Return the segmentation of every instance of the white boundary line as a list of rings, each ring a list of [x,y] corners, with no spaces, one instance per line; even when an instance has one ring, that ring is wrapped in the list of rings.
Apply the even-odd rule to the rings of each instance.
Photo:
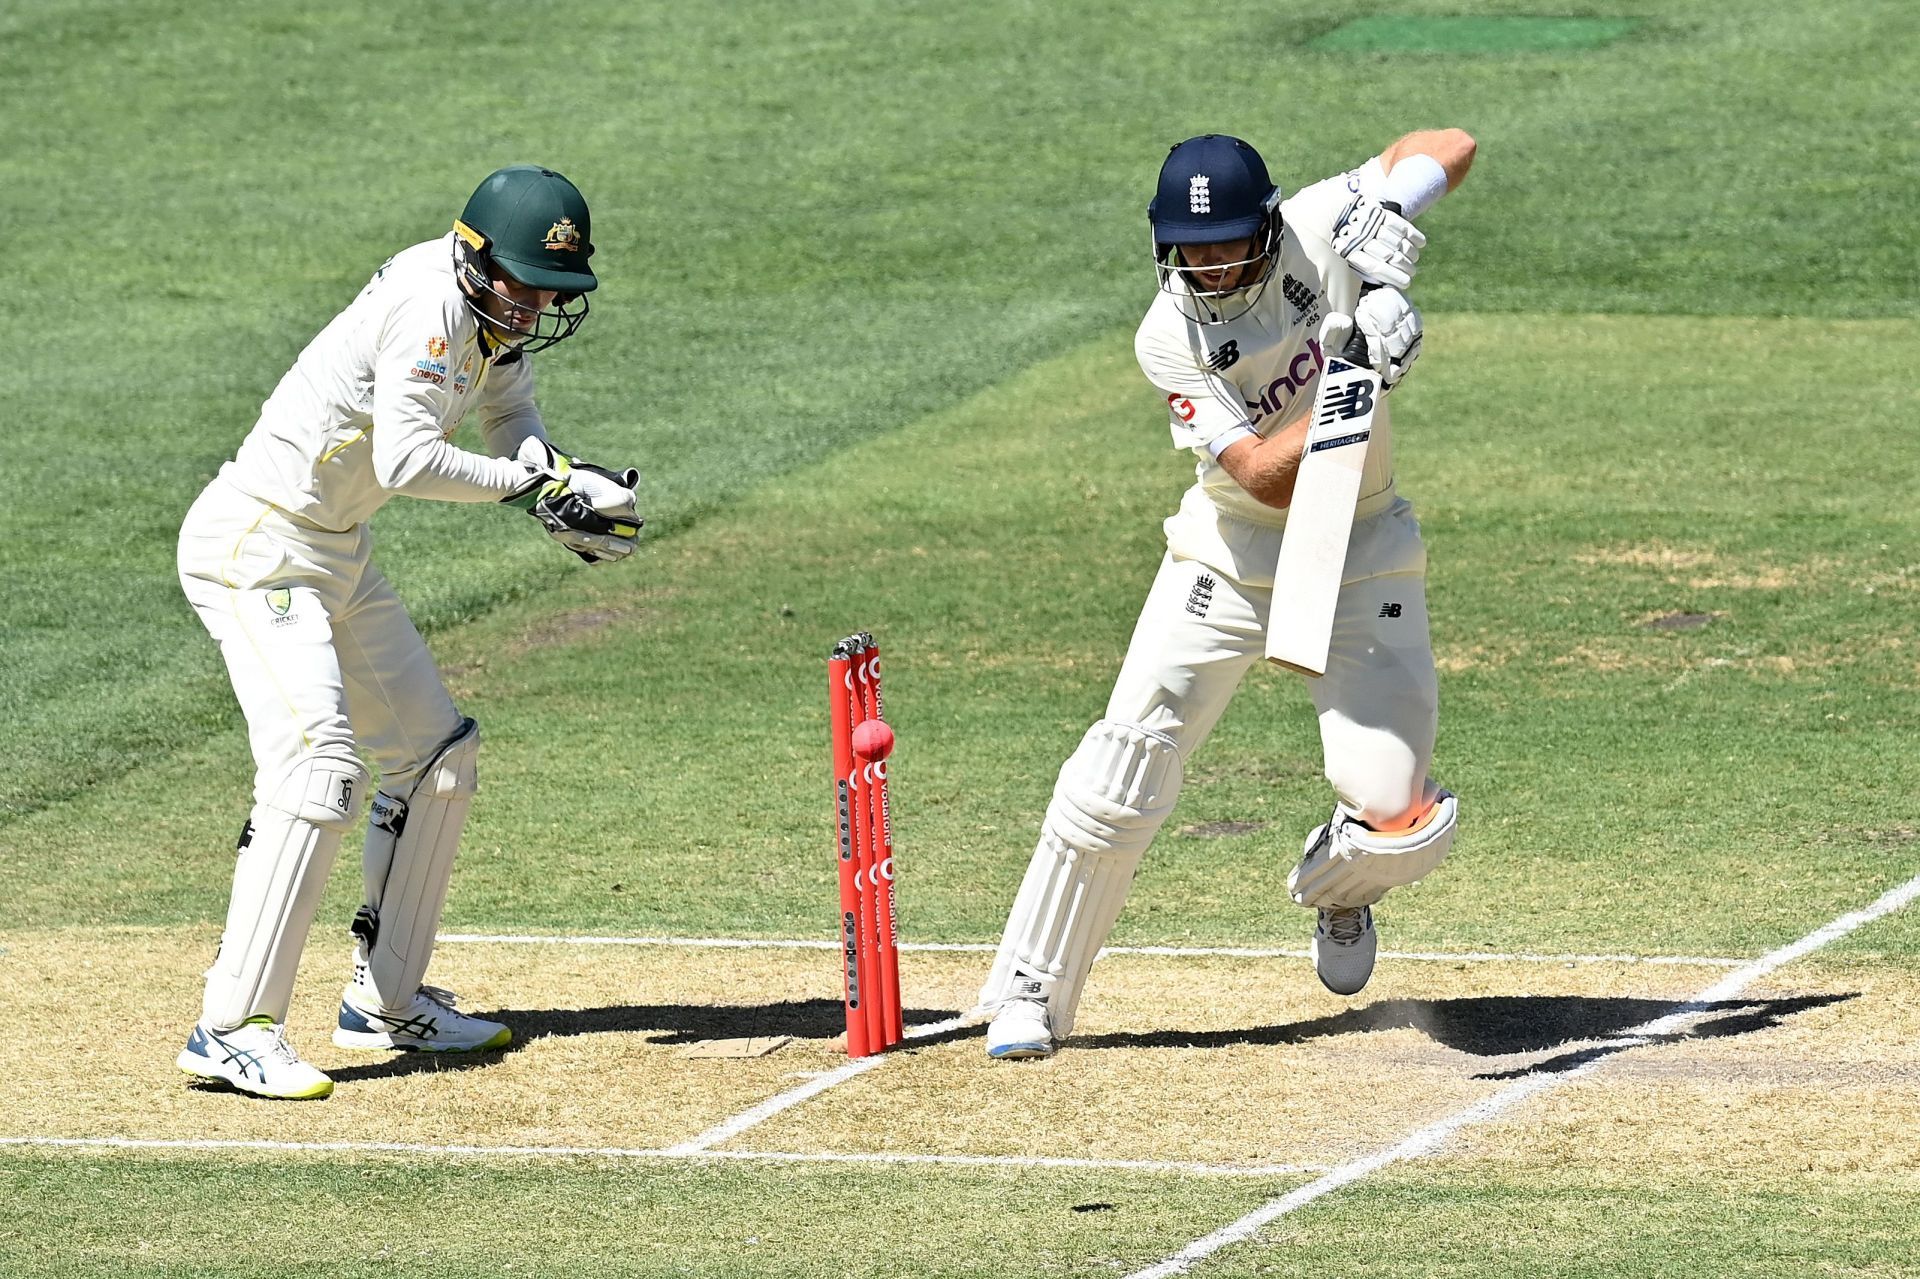
[[[1128,1275],[1125,1279],[1164,1279],[1184,1273],[1196,1263],[1224,1247],[1247,1240],[1272,1221],[1387,1166],[1431,1153],[1460,1130],[1492,1120],[1519,1103],[1597,1070],[1609,1057],[1596,1057],[1567,1071],[1526,1077],[1418,1131],[1394,1145],[1342,1165],[1187,1246],[1164,1260]],[[1762,956],[1701,991],[1680,1010],[1608,1037],[1608,1045],[1635,1046],[1673,1033],[1709,1012],[1703,1005],[1731,997],[1782,966],[1804,956],[1920,898],[1920,876],[1884,894],[1866,907],[1843,915],[1793,943]]]
[[[117,1137],[46,1137],[0,1136],[0,1147],[47,1147],[72,1149],[167,1150],[203,1151],[250,1150],[284,1153],[385,1153],[499,1157],[546,1157],[678,1161],[723,1160],[745,1162],[920,1165],[1134,1171],[1188,1175],[1255,1178],[1325,1172],[1327,1165],[1274,1164],[1242,1166],[1173,1161],[877,1152],[872,1153],[751,1151],[745,1150],[677,1152],[677,1148],[644,1148],[444,1144],[356,1141],[314,1142],[231,1139],[144,1139]]]
[[[638,936],[585,936],[451,933],[439,935],[440,943],[483,943],[517,945],[625,946],[684,948],[839,950],[838,941],[803,939],[750,939]],[[1570,965],[1612,963],[1736,968],[1750,961],[1740,958],[1704,956],[1649,956],[1622,954],[1469,953],[1381,951],[1380,958],[1432,962],[1502,962]],[[1117,946],[1102,948],[1101,957],[1128,955],[1170,957],[1307,958],[1311,952],[1303,948],[1184,947],[1164,946]],[[901,943],[897,949],[905,951],[969,953],[994,953],[998,946],[988,943]]]

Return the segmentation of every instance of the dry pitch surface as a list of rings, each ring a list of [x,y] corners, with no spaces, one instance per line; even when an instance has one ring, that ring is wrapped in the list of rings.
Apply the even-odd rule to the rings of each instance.
[[[1623,1033],[1674,1012],[1729,972],[1726,964],[1387,959],[1362,999],[1325,995],[1304,959],[1120,954],[1101,961],[1072,1046],[1050,1062],[988,1063],[975,1027],[927,1031],[967,1010],[986,960],[980,953],[908,953],[902,968],[916,1039],[867,1070],[851,1070],[840,1051],[832,953],[823,950],[444,943],[435,969],[471,1006],[509,1021],[519,1042],[508,1052],[452,1061],[344,1053],[326,1040],[344,960],[312,947],[289,1024],[294,1043],[339,1082],[325,1103],[264,1103],[186,1081],[171,1060],[193,1017],[214,933],[76,930],[0,934],[0,996],[15,1029],[0,1045],[0,1107],[7,1139],[258,1144],[338,1143],[363,1149],[371,1132],[428,1160],[448,1146],[524,1159],[525,1149],[646,1159],[770,1156],[808,1159],[1145,1162],[1188,1174],[1267,1175],[1282,1189],[1440,1123],[1520,1080],[1600,1065],[1457,1134],[1435,1152],[1443,1160],[1503,1166],[1739,1178],[1794,1170],[1920,1177],[1920,979],[1902,968],[1815,958],[1779,968],[1734,997],[1714,1002],[1680,1032],[1637,1043]],[[94,1056],[84,1083],[33,1045],[58,1039],[78,1000],[138,1051]],[[792,1037],[763,1057],[702,1058],[701,1043],[745,1037]]]

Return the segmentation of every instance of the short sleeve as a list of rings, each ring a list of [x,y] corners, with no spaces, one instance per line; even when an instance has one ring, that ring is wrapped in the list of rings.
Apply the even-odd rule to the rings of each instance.
[[[1184,321],[1177,328],[1163,313],[1164,296],[1149,313],[1136,335],[1135,353],[1143,373],[1166,401],[1173,444],[1178,449],[1203,449],[1212,441],[1229,432],[1250,425],[1245,404],[1235,385],[1200,364],[1186,335]],[[1164,308],[1177,321],[1182,319],[1170,305]]]

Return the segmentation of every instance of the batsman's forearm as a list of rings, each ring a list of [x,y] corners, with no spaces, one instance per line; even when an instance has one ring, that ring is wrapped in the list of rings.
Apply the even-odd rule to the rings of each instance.
[[[1264,505],[1283,510],[1290,505],[1304,449],[1311,414],[1303,413],[1266,438],[1242,441],[1221,454],[1219,462],[1249,494]]]

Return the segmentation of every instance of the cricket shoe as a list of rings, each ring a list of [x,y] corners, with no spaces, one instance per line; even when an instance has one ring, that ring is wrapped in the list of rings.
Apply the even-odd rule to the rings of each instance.
[[[1022,998],[1006,1000],[988,1025],[986,1039],[987,1056],[995,1060],[1041,1058],[1050,1057],[1054,1051],[1054,1043],[1046,1006],[1042,1001]]]
[[[381,1009],[356,982],[345,987],[333,1041],[337,1047],[359,1049],[441,1052],[483,1051],[503,1048],[511,1042],[511,1032],[506,1025],[457,1011],[455,994],[442,988],[423,985],[403,1010]]]
[[[1311,945],[1311,952],[1319,978],[1328,990],[1338,995],[1349,996],[1359,993],[1366,985],[1374,968],[1377,950],[1377,936],[1369,907],[1341,908],[1318,908],[1318,921]]]
[[[233,1030],[219,1030],[197,1023],[175,1064],[184,1072],[199,1079],[223,1081],[236,1089],[263,1097],[279,1099],[315,1099],[329,1096],[334,1084],[328,1076],[300,1058],[286,1040],[283,1027],[264,1015],[252,1018]]]

